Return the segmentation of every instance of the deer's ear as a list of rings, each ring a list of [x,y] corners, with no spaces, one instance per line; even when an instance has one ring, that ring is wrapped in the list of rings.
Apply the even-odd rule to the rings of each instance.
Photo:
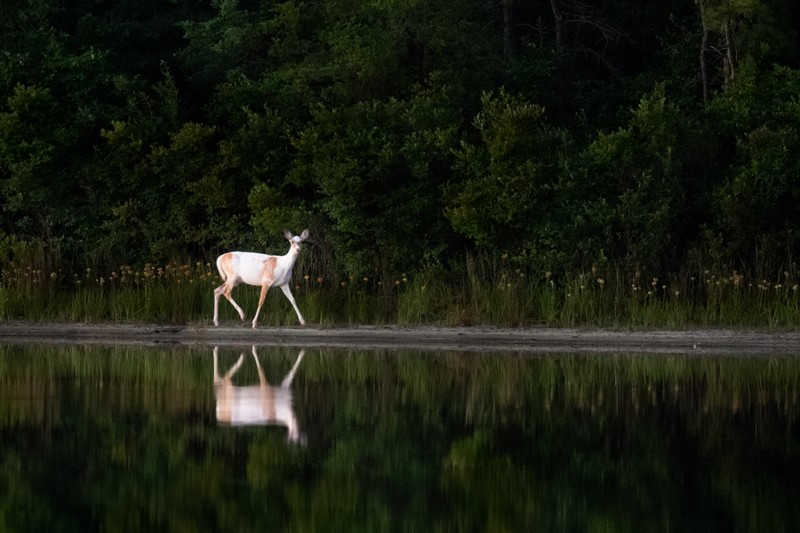
[[[309,236],[309,231],[308,229],[304,229],[300,236],[302,240],[306,240]]]
[[[284,235],[287,240],[292,240],[293,236],[291,232],[288,229],[284,231]]]

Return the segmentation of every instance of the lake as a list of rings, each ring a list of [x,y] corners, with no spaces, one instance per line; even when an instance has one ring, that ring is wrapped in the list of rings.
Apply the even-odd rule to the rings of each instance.
[[[16,345],[0,345],[0,531],[684,531],[800,531],[800,356],[624,354],[500,354],[275,347]]]

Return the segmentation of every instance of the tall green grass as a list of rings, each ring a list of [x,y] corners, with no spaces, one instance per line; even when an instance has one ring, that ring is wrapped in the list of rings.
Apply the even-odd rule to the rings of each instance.
[[[800,324],[800,278],[795,267],[770,275],[749,275],[730,269],[696,272],[690,270],[661,277],[614,266],[567,273],[531,272],[516,268],[501,258],[468,257],[453,267],[430,266],[413,275],[399,274],[386,278],[370,275],[336,277],[296,268],[292,288],[307,323],[328,326],[343,324],[385,324],[414,325],[577,326],[652,328],[679,328],[697,326],[792,328]],[[70,275],[11,264],[0,275],[0,320],[210,324],[213,312],[213,289],[221,283],[215,268],[208,262],[197,261],[162,265],[147,264],[138,269],[123,267],[106,272],[90,270]],[[294,312],[280,291],[270,291],[258,324],[268,326],[297,324]],[[255,311],[259,295],[258,287],[238,286],[232,295],[251,318]],[[223,297],[220,301],[220,320],[232,324],[239,317]]]

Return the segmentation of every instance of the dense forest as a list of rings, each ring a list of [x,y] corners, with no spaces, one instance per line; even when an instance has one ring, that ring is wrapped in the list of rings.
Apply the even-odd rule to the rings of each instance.
[[[319,264],[339,273],[398,273],[453,261],[467,253],[502,256],[523,268],[560,271],[607,263],[668,273],[709,258],[746,270],[761,262],[781,270],[793,263],[800,239],[800,12],[795,0],[668,0],[664,2],[555,0],[273,0],[3,0],[0,13],[0,264],[25,261],[66,270],[188,258],[204,259],[233,248],[284,252],[283,230],[310,228]]]

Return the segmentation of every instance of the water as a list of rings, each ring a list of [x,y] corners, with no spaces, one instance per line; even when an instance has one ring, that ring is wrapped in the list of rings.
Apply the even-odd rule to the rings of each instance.
[[[540,356],[342,351],[325,349],[257,348],[218,348],[175,348],[0,345],[0,531],[800,531],[800,402],[800,357],[701,357],[650,355],[564,355]]]

